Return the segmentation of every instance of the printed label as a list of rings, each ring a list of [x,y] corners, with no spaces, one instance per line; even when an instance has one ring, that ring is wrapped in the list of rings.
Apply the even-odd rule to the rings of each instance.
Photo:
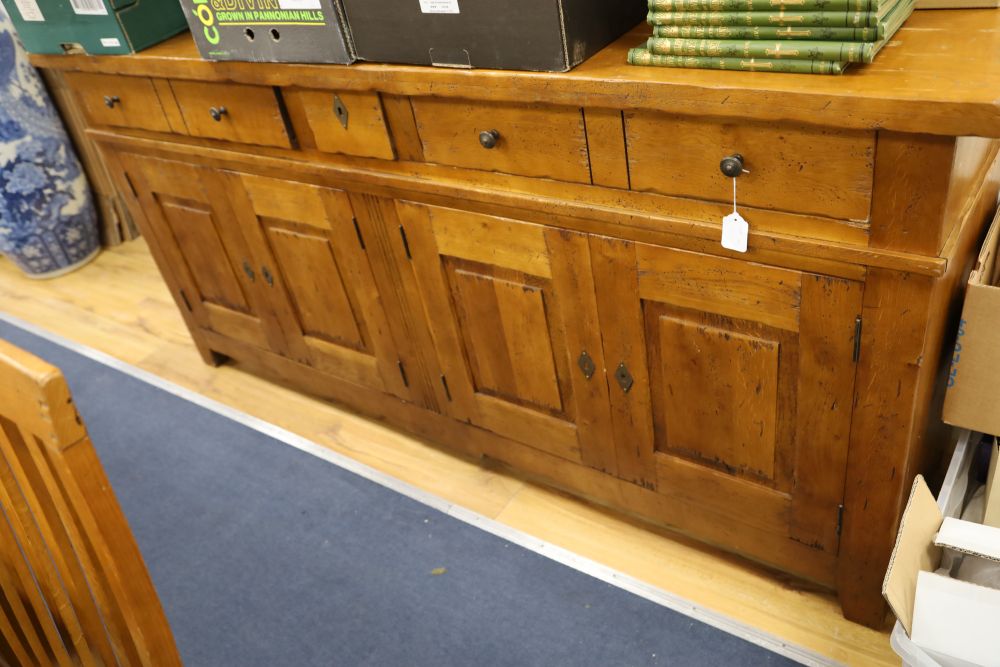
[[[456,14],[460,13],[458,0],[419,0],[422,13],[431,13]]]
[[[121,46],[120,40],[117,38],[101,38],[100,41],[101,45],[107,48],[117,48]]]
[[[70,0],[71,7],[76,15],[107,15],[108,13],[103,0]]]
[[[44,18],[38,5],[36,0],[14,0],[23,20],[27,22],[44,22]]]
[[[317,10],[321,9],[321,5],[320,0],[278,0],[279,7],[283,10]]]

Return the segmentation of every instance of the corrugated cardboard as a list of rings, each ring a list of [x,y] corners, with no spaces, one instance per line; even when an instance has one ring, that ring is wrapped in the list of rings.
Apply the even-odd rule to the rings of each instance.
[[[1000,471],[1000,439],[993,440],[991,459],[985,494],[985,505],[984,524],[996,528],[1000,528]]]
[[[900,528],[883,585],[882,593],[896,617],[902,624],[908,635],[912,635],[913,613],[918,576],[920,572],[933,572],[940,565],[942,550],[934,544],[934,537],[941,525],[943,518],[934,498],[922,476],[918,475],[913,483],[909,500],[901,520]]]
[[[354,49],[347,26],[341,0],[179,0],[201,55],[205,59],[262,62],[322,63],[347,64],[354,62]]]
[[[993,435],[1000,435],[1000,292],[997,257],[1000,240],[1000,215],[998,215],[990,229],[976,265],[969,278],[961,322],[953,356],[942,418],[947,423]]]
[[[648,4],[642,0],[462,0],[343,0],[359,60],[466,68],[483,68],[546,71],[565,71],[578,64],[644,20]]]
[[[33,53],[53,54],[82,51],[91,55],[109,55],[133,53],[158,43],[185,30],[187,25],[177,0],[1,0],[14,24],[21,42],[27,51]]]
[[[944,519],[924,479],[917,475],[902,521],[883,586],[883,595],[913,642],[946,667],[962,667],[997,664],[1000,656],[1000,634],[997,630],[997,620],[1000,616],[1000,591],[957,580],[934,571],[940,566],[944,546],[973,556],[995,560],[1000,559],[1000,530],[952,518]]]

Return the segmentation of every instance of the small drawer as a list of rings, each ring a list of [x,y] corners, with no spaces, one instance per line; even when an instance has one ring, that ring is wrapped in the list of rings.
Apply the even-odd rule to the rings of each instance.
[[[147,78],[74,72],[66,72],[65,82],[74,92],[83,109],[89,123],[95,126],[109,126],[133,128],[161,132],[172,131],[162,107],[159,96],[152,80]]]
[[[825,129],[683,117],[650,112],[625,112],[625,130],[631,189],[720,202],[732,202],[733,181],[719,170],[722,159],[733,154],[743,155],[747,172],[737,180],[738,205],[857,221],[868,221],[872,197],[875,136],[873,132]]]
[[[174,80],[170,83],[173,93],[189,134],[193,136],[241,143],[290,148],[291,143],[277,97],[272,88],[252,85],[206,83]]]
[[[571,182],[590,183],[590,169],[585,126],[582,109],[573,107],[502,103],[474,102],[436,98],[413,98],[412,105],[426,161],[436,163],[534,177],[544,177]]]
[[[324,152],[393,160],[395,156],[379,94],[371,92],[330,91],[287,89],[282,93],[301,146],[305,148],[315,148]]]

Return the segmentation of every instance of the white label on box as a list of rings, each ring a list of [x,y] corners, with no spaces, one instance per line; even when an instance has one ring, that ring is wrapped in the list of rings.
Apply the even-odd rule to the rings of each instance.
[[[321,5],[320,0],[278,0],[279,7],[283,10],[321,10]]]
[[[121,46],[121,41],[117,38],[101,38],[100,41],[101,45],[107,48],[117,48]]]
[[[427,13],[434,14],[438,13],[447,14],[456,14],[460,13],[458,0],[419,0],[422,13]]]
[[[22,19],[26,22],[44,22],[44,17],[36,1],[37,0],[15,0],[15,4],[20,12]]]
[[[71,7],[76,14],[81,15],[107,15],[108,12],[103,0],[70,0]]]

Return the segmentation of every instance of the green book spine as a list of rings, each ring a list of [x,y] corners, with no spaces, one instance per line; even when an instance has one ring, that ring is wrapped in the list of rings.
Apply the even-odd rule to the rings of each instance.
[[[877,12],[779,12],[762,11],[760,12],[674,12],[654,13],[648,14],[648,22],[654,25],[766,26],[859,27],[875,27],[881,19]]]
[[[744,26],[715,26],[659,25],[654,26],[654,36],[659,38],[680,39],[757,40],[808,40],[872,42],[885,37],[885,25],[881,23],[877,26],[869,28],[825,27],[808,27]]]
[[[870,63],[877,51],[875,42],[804,41],[790,40],[767,41],[745,40],[706,40],[649,38],[647,48],[651,54],[669,56],[701,56],[731,58],[752,58],[814,60],[824,60],[855,63]]]
[[[681,68],[694,68],[745,71],[759,71],[793,73],[832,74],[841,74],[846,68],[846,63],[823,60],[784,60],[749,58],[718,58],[703,56],[666,56],[651,54],[643,47],[629,50],[628,61],[631,65]]]
[[[779,11],[840,11],[863,12],[878,11],[882,5],[886,4],[886,0],[648,0],[649,11],[654,13],[673,12],[734,12]]]

